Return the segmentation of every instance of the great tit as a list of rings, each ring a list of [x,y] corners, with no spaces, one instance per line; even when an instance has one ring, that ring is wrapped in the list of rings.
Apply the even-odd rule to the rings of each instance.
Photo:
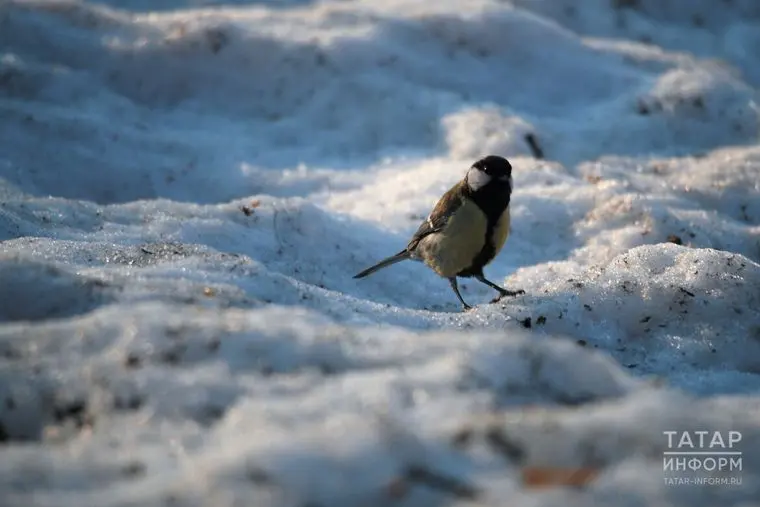
[[[472,277],[498,291],[499,295],[490,302],[497,302],[503,297],[524,294],[523,290],[509,291],[484,278],[483,268],[492,261],[502,248],[510,232],[510,219],[509,206],[512,188],[511,164],[504,158],[493,154],[475,162],[469,169],[464,177],[441,197],[428,217],[423,221],[404,250],[379,262],[354,276],[354,278],[363,278],[383,268],[407,259],[423,262],[440,276],[447,279],[465,311],[471,308],[463,299],[458,288],[457,277]]]

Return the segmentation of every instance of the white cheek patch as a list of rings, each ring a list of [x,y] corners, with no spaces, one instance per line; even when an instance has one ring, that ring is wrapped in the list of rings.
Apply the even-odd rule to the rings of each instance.
[[[490,176],[484,172],[475,168],[473,168],[468,171],[467,178],[467,185],[471,190],[476,191],[482,188],[488,184],[491,180]]]

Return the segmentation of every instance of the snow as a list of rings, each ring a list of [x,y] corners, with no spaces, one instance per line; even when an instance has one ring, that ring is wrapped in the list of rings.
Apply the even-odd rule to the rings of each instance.
[[[757,1],[656,0],[288,1],[12,1],[0,7],[0,506],[229,506],[642,505],[758,505],[760,478],[760,10]],[[513,227],[506,249],[485,271],[489,279],[527,294],[488,305],[494,291],[471,280],[460,281],[463,297],[477,308],[464,314],[447,283],[418,263],[401,263],[359,281],[352,275],[401,248],[437,199],[477,158],[493,153],[508,157],[514,166]],[[672,485],[663,469],[664,431],[741,431],[741,484]],[[586,485],[539,488],[524,479],[526,469],[593,468],[598,475]]]

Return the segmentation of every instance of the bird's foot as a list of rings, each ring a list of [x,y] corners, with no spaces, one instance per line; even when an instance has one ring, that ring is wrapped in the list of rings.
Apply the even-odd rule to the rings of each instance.
[[[474,309],[473,308],[473,307],[467,304],[464,304],[462,308],[462,312],[468,312]]]
[[[507,297],[514,297],[525,294],[525,291],[521,289],[513,291],[504,289],[500,291],[499,295],[489,302],[492,304],[499,302],[502,298]]]

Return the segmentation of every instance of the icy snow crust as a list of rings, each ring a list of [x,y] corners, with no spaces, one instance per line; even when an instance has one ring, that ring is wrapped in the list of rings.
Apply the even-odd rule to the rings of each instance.
[[[756,505],[760,494],[760,125],[757,88],[760,84],[760,4],[752,0],[608,2],[604,0],[245,2],[139,2],[5,1],[0,9],[0,506],[408,506],[469,505],[551,506]],[[465,299],[480,306],[463,315],[447,283],[417,263],[402,263],[361,281],[351,275],[401,248],[440,194],[460,177],[475,158],[491,153],[506,155],[514,163],[513,230],[506,249],[487,270],[491,278],[527,295],[488,306],[492,291],[468,280],[462,284]],[[662,456],[670,430],[742,431],[742,485],[671,486],[663,481]],[[584,488],[531,489],[521,478],[521,467],[595,468],[600,474]],[[535,160],[527,135],[533,134],[545,159]]]

